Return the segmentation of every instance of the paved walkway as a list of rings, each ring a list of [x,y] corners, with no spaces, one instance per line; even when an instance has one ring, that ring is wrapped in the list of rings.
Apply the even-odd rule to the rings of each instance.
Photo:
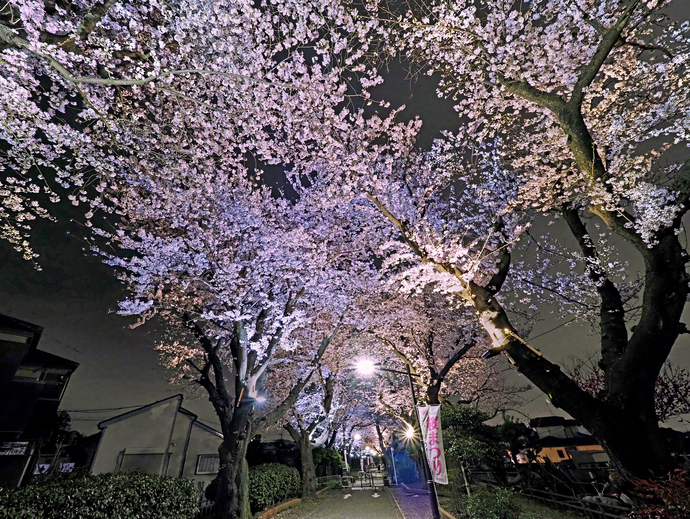
[[[417,496],[384,487],[376,491],[369,489],[360,490],[340,489],[329,490],[323,497],[323,501],[315,507],[305,510],[296,509],[287,511],[277,515],[275,519],[430,519],[428,496],[422,495]]]

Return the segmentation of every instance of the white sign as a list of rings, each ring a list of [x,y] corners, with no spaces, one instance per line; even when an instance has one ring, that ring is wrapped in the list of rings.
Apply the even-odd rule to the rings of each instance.
[[[420,422],[427,458],[434,482],[442,484],[448,484],[447,468],[444,454],[440,415],[440,406],[418,407]]]
[[[8,442],[0,443],[0,455],[11,456],[22,456],[30,453],[28,453],[31,442],[27,441],[20,442]]]

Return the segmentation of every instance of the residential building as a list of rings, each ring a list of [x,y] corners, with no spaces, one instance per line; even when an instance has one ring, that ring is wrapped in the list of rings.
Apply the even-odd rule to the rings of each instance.
[[[567,438],[573,438],[581,436],[591,436],[591,433],[584,428],[581,423],[573,419],[569,419],[559,416],[550,416],[537,418],[530,420],[530,426],[537,434],[540,439],[548,437]]]
[[[43,331],[42,327],[4,315],[0,314],[0,486],[19,487],[31,473],[36,454],[41,443],[48,440],[57,423],[57,411],[70,378],[79,364],[70,360],[36,349]]]
[[[101,436],[91,468],[93,474],[134,470],[141,470],[147,473],[195,480],[200,491],[216,476],[219,468],[219,458],[218,449],[222,439],[221,433],[199,421],[197,416],[182,407],[183,396],[178,394],[106,420],[98,424]]]
[[[542,463],[552,462],[568,472],[576,479],[590,480],[595,478],[595,473],[607,471],[610,460],[604,449],[599,443],[578,421],[558,416],[551,416],[532,419],[529,426],[536,432],[536,438],[530,443],[529,447],[536,455],[536,461]],[[517,455],[518,463],[529,463],[529,458],[524,452]]]
[[[591,436],[565,437],[548,436],[540,439],[535,443],[534,448],[537,452],[537,460],[542,461],[547,459],[555,463],[558,463],[569,460],[573,460],[576,464],[583,463],[591,464],[597,462],[608,463],[609,459],[605,453],[603,448],[596,439]]]

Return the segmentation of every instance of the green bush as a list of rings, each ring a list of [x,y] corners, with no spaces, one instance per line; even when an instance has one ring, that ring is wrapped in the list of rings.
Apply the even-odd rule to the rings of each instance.
[[[142,472],[122,473],[72,477],[46,483],[32,485],[16,489],[8,489],[0,488],[0,519],[140,519],[192,519],[198,511],[198,494],[194,482],[190,480],[150,475]]]
[[[265,464],[249,468],[249,498],[252,514],[280,503],[299,496],[301,492],[301,479],[297,469],[279,464]]]
[[[340,453],[332,449],[320,447],[313,448],[313,459],[315,466],[317,476],[323,476],[337,474],[340,468],[344,467],[344,461]]]
[[[499,489],[494,494],[484,493],[479,493],[468,497],[466,501],[467,513],[471,519],[518,519],[522,511],[520,506],[516,501],[513,492],[506,489]]]

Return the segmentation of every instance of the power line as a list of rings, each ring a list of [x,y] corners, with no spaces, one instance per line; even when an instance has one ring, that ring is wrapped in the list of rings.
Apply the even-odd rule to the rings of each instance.
[[[540,334],[533,337],[530,337],[526,340],[533,340],[547,334],[552,332],[559,328],[564,326],[576,320],[578,318],[573,318],[557,326]]]
[[[114,411],[144,407],[144,405],[137,405],[133,406],[129,406],[110,408],[102,408],[69,410],[70,409],[64,410],[60,410],[70,413],[96,413],[103,412]]]

